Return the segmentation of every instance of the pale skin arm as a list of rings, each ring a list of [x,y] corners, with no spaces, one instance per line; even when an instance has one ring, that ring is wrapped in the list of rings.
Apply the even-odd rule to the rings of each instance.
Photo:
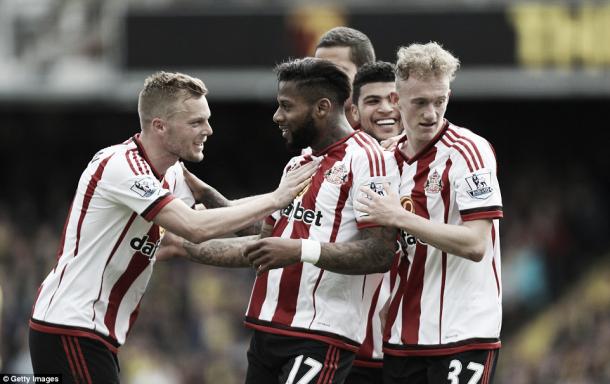
[[[197,177],[186,168],[183,163],[181,163],[185,180],[197,202],[204,204],[208,208],[216,208],[232,206],[243,204],[254,200],[260,197],[260,195],[248,197],[236,200],[229,200],[217,190]],[[260,233],[261,229],[262,221],[256,221],[255,223],[243,229],[236,232],[237,235],[242,236],[255,235]]]
[[[212,238],[243,229],[262,219],[267,215],[276,210],[281,209],[288,205],[296,196],[310,181],[310,176],[317,170],[318,162],[313,161],[290,172],[284,177],[275,191],[258,197],[249,202],[235,206],[196,211],[190,208],[179,199],[175,199],[162,208],[153,221],[167,230],[194,243],[199,243]]]
[[[397,232],[394,228],[380,227],[366,228],[360,231],[361,239],[342,243],[322,243],[320,257],[315,266],[333,272],[352,275],[357,275],[389,271],[394,256]],[[263,239],[247,244],[244,249],[244,255],[257,270],[257,274],[261,274],[271,269],[284,267],[300,262],[301,256],[301,239],[273,238]]]
[[[365,188],[360,189],[363,193],[368,195],[368,199],[362,195],[358,198],[358,209],[368,214],[364,221],[395,227],[403,230],[423,241],[445,252],[477,262],[481,261],[484,255],[487,244],[490,240],[492,224],[492,219],[471,220],[459,225],[446,224],[432,221],[407,211],[401,206],[398,195],[386,185],[385,189],[389,193],[385,196],[381,196]]]

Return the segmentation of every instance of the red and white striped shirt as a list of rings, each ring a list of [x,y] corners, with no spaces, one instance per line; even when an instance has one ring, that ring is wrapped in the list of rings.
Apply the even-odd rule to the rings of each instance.
[[[353,362],[353,366],[372,368],[381,368],[383,365],[383,334],[389,301],[394,285],[395,285],[399,262],[403,251],[399,248],[396,254],[390,270],[382,274],[372,274],[367,277],[367,283],[378,281],[376,288],[371,291],[370,305],[366,314],[367,318],[365,338]]]
[[[100,150],[93,158],[82,174],[63,231],[57,254],[57,264],[41,284],[33,309],[30,325],[33,329],[43,332],[88,337],[101,341],[114,352],[123,344],[130,329],[137,316],[140,302],[149,281],[161,237],[160,228],[151,221],[166,204],[176,197],[183,199],[191,207],[194,203],[194,199],[184,179],[179,162],[169,168],[164,176],[159,175],[149,161],[137,135],[126,142]]]
[[[266,332],[320,340],[340,348],[356,351],[364,338],[366,322],[365,318],[368,307],[366,291],[375,289],[378,284],[368,284],[368,277],[364,275],[346,275],[323,270],[310,263],[299,263],[283,268],[275,269],[261,275],[256,278],[246,316],[246,326]],[[310,239],[328,243],[353,241],[359,239],[359,230],[373,225],[358,223],[358,218],[363,214],[355,210],[354,204],[361,186],[366,185],[383,193],[383,182],[389,182],[392,188],[398,191],[399,175],[393,153],[384,151],[374,139],[360,130],[313,155],[324,157],[307,190],[295,199],[291,205],[269,217],[267,222],[274,225],[272,236],[296,239]],[[311,155],[302,155],[291,159],[284,172],[297,165],[311,161]]]
[[[447,123],[427,147],[414,157],[407,159],[397,148],[396,155],[401,173],[400,197],[404,207],[432,221],[457,225],[469,220],[493,219],[491,236],[483,259],[478,263],[442,251],[426,244],[407,233],[403,233],[403,246],[406,252],[399,265],[396,285],[392,293],[384,337],[384,352],[390,355],[403,356],[415,355],[424,356],[447,355],[474,349],[495,349],[501,347],[499,338],[502,318],[500,252],[498,219],[503,216],[501,195],[497,179],[495,154],[489,142],[469,130]],[[404,139],[398,146],[405,144]]]

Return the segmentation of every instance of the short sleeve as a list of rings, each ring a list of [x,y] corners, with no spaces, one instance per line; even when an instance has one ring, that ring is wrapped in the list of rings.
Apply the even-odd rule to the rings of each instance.
[[[134,172],[126,162],[121,159],[121,156],[114,156],[108,164],[104,173],[98,184],[98,187],[106,198],[119,204],[127,207],[140,215],[148,221],[152,220],[164,206],[174,199],[170,191],[162,186],[161,182],[150,173],[141,172]]]
[[[456,165],[450,175],[451,180],[455,193],[455,201],[463,221],[468,221],[480,219],[494,219],[503,217],[501,194],[497,174],[496,160],[489,144],[487,142],[477,146],[482,161],[479,162],[482,167],[474,167],[473,162],[469,166],[465,160],[461,157],[456,156]]]
[[[356,201],[358,197],[364,195],[360,190],[362,186],[366,186],[373,191],[381,195],[387,195],[383,184],[387,183],[392,190],[397,194],[399,190],[400,176],[397,164],[394,156],[392,152],[380,150],[382,148],[374,148],[374,152],[372,156],[364,150],[356,152],[352,160],[353,184],[353,191],[352,195],[354,199],[353,207],[357,223],[359,229],[378,226],[376,223],[360,223],[358,219],[366,215],[366,214],[358,210]]]

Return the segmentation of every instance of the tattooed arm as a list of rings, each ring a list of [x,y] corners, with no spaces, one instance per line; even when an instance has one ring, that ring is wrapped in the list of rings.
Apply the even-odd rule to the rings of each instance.
[[[265,224],[260,235],[256,235],[233,238],[214,239],[202,243],[196,244],[183,239],[182,246],[183,250],[186,251],[186,256],[191,261],[207,265],[232,268],[245,267],[250,267],[251,265],[247,258],[244,257],[243,252],[244,246],[248,243],[270,235],[273,228],[271,225]]]
[[[384,227],[376,227],[360,230],[361,239],[342,243],[321,243],[321,252],[319,260],[315,265],[326,270],[338,273],[354,275],[382,272],[389,270],[393,259],[396,246],[397,230],[392,228]],[[300,262],[301,254],[301,239],[284,239],[275,237],[260,240],[245,245],[244,254],[259,274],[271,269],[283,267]]]

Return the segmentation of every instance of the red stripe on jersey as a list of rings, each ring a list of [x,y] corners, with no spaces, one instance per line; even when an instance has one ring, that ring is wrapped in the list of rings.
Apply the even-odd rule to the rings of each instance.
[[[136,150],[137,149],[130,149],[125,152],[125,157],[130,168],[134,174],[134,175],[138,175],[139,174],[137,170],[136,170],[132,160],[130,158]]]
[[[367,139],[368,135],[363,132],[359,132],[354,137],[361,147],[365,148],[369,153],[369,150],[373,159],[374,157],[375,171],[374,175],[377,176],[380,174],[380,168],[379,155],[375,149]]]
[[[367,156],[369,163],[370,178],[374,176],[373,163],[372,157],[366,145],[359,139],[358,135],[353,136],[355,140],[364,150]]]
[[[356,356],[356,359],[362,358],[367,359],[372,359],[374,341],[372,323],[373,316],[375,315],[377,303],[381,288],[383,284],[383,279],[379,284],[372,298],[371,305],[368,312],[365,338]]]
[[[100,300],[102,290],[105,273],[107,267],[112,258],[119,246],[122,242],[127,232],[131,226],[137,215],[134,211],[130,217],[127,222],[116,243],[111,251],[105,264],[104,269],[102,273],[102,277],[100,282],[100,286],[96,300],[92,303],[92,309],[93,313],[92,322],[95,323],[96,314],[95,309],[96,303]]]
[[[450,197],[449,172],[453,162],[448,158],[445,164],[445,168],[441,177],[442,185],[441,195],[444,206],[444,223],[448,223],[448,219],[450,204]],[[446,281],[447,265],[447,256],[446,252],[442,252],[442,267],[441,286],[440,297],[439,320],[439,339],[438,343],[442,344],[441,338],[442,330],[442,323],[444,299],[444,294]]]
[[[495,260],[493,257],[492,262],[492,266],[495,279],[497,287],[498,295],[499,297],[501,293],[501,287],[499,281],[496,265]],[[495,230],[495,226],[493,222],[492,221],[492,226],[491,230],[492,234],[492,246],[495,250],[495,235],[496,237]]]
[[[401,302],[403,302],[407,286],[408,277],[409,261],[406,256],[400,258],[398,265],[396,269],[397,273],[400,277],[400,281],[395,295],[390,303],[387,316],[387,317],[383,340],[386,341],[390,339],[392,326],[396,321],[398,312]]]
[[[383,150],[380,146],[378,142],[369,135],[363,133],[362,138],[366,140],[371,147],[373,151],[376,155],[377,156],[375,157],[380,159],[381,168],[380,173],[381,176],[386,176],[386,172],[385,159],[383,154]]]
[[[126,293],[133,283],[146,268],[150,263],[150,258],[138,250],[132,257],[125,271],[113,286],[108,299],[108,306],[104,319],[104,323],[108,329],[110,337],[116,339],[115,326],[119,307]],[[153,225],[147,234],[148,238],[148,242],[156,243],[159,239],[159,226]]]
[[[462,156],[465,160],[470,172],[473,172],[474,170],[469,158],[460,147],[457,146],[457,143],[451,143],[443,137],[440,141],[445,145],[450,148],[453,148],[457,150]]]
[[[485,166],[483,159],[479,151],[477,146],[473,140],[465,136],[459,134],[455,129],[450,126],[447,130],[451,132],[461,140],[465,140],[467,142],[471,144],[475,152],[481,168],[484,168]]]
[[[297,263],[283,268],[279,287],[277,307],[271,321],[287,325],[292,323],[296,310],[298,296],[303,267],[303,263]],[[302,209],[315,211],[316,205],[316,200],[322,184],[325,180],[324,175],[334,164],[336,160],[336,156],[332,156],[336,149],[332,149],[330,154],[322,160],[319,168],[313,176],[309,188],[302,197],[301,202]],[[294,220],[290,239],[308,239],[310,226],[301,220]],[[340,149],[341,153],[345,152],[345,144]],[[296,206],[293,200],[293,210]]]
[[[407,300],[403,306],[403,326],[401,338],[405,344],[416,344],[418,341],[419,327],[421,311],[421,298],[423,291],[425,265],[427,257],[428,246],[417,241],[417,244],[405,295]],[[431,147],[427,153],[417,162],[417,166],[412,193],[413,202],[416,214],[426,219],[429,219],[429,213],[427,207],[427,198],[425,194],[424,188],[430,172],[430,165],[435,158],[437,153],[437,147]]]
[[[62,232],[56,255],[56,264],[53,270],[55,271],[59,261],[59,259],[63,253],[65,242],[66,232],[71,214],[72,208],[74,204],[74,200],[73,200],[70,206],[66,219]]]
[[[474,146],[473,142],[457,134],[454,130],[448,129],[446,135],[449,140],[450,141],[460,145],[467,151],[474,166],[476,171],[477,170],[483,167],[483,163],[481,159],[479,153],[479,161],[477,161],[477,158],[470,145]],[[474,150],[478,155],[478,151],[475,146]]]
[[[77,256],[79,247],[80,235],[83,221],[88,209],[88,207],[92,198],[98,183],[102,176],[106,165],[112,156],[111,154],[110,156],[101,161],[98,167],[90,180],[86,190],[81,209],[81,213],[78,222],[77,229],[76,242],[74,254],[75,258]]]
[[[267,224],[271,226],[275,226],[274,225],[276,221],[274,217],[270,215],[264,219],[265,224]]]
[[[268,272],[266,272],[261,275],[256,276],[252,291],[250,302],[247,314],[248,317],[258,318],[262,309],[262,306],[266,297],[268,277]],[[277,221],[275,226],[270,237],[280,237],[288,223],[287,217],[282,215]]]
[[[252,291],[250,303],[247,315],[249,317],[258,318],[260,314],[267,290],[268,272],[266,272],[261,275],[256,276]]]
[[[353,174],[351,170],[345,183],[341,186],[337,204],[336,206],[332,232],[328,242],[335,242],[339,231],[342,218],[342,213],[348,198],[351,189],[353,184]],[[374,227],[376,224],[372,223]]]

